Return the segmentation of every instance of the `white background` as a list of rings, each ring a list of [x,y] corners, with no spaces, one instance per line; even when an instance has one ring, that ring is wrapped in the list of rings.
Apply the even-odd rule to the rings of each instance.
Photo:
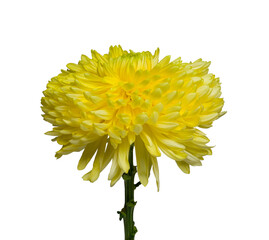
[[[268,61],[269,48],[268,25],[269,21],[267,1],[256,0],[194,1],[115,1],[56,1],[1,1],[0,10],[1,38],[0,64],[1,68],[0,103],[1,124],[0,209],[0,239],[6,240],[25,239],[29,240],[84,239],[123,239],[123,223],[118,221],[117,211],[123,207],[123,184],[122,179],[111,189],[107,178],[109,167],[104,172],[96,183],[85,182],[80,178],[90,167],[83,172],[75,169],[81,153],[75,153],[55,161],[54,154],[60,147],[43,133],[51,129],[51,125],[41,119],[40,100],[50,78],[56,75],[70,62],[78,63],[81,54],[90,55],[90,50],[95,49],[103,54],[107,52],[110,45],[122,44],[123,48],[138,51],[148,50],[153,52],[159,46],[161,51],[161,57],[171,54],[173,59],[181,56],[184,61],[192,61],[201,58],[212,62],[210,71],[220,77],[227,114],[215,122],[213,128],[205,130],[214,146],[213,156],[206,157],[202,167],[192,167],[190,176],[183,174],[173,161],[163,156],[159,158],[161,186],[159,194],[156,190],[155,179],[151,176],[149,185],[145,188],[141,186],[136,192],[135,220],[138,231],[136,239],[226,240],[249,239],[269,240],[269,203],[268,188],[269,182],[268,143],[268,88],[269,84]]]

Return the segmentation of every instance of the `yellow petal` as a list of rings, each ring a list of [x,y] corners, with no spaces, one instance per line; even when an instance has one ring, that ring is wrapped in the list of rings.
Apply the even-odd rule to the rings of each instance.
[[[159,104],[156,104],[153,108],[154,111],[161,112],[163,110],[164,106],[162,103],[157,103]]]
[[[171,148],[159,141],[158,140],[158,145],[164,154],[168,156],[168,157],[177,161],[181,161],[186,159],[187,155],[184,151],[185,150],[179,149]]]
[[[77,167],[78,170],[83,170],[87,165],[95,153],[100,143],[100,140],[90,143],[86,146],[80,159]]]
[[[146,123],[149,119],[148,115],[146,113],[142,113],[138,115],[137,115],[135,119],[135,124],[142,124]]]
[[[45,133],[46,135],[53,136],[59,136],[59,133],[54,131],[49,131]]]
[[[154,111],[153,112],[150,117],[149,122],[150,123],[152,124],[156,124],[158,120],[159,116],[158,112]]]
[[[190,169],[189,164],[183,161],[176,161],[176,163],[178,166],[184,173],[189,174],[190,173]]]
[[[124,124],[129,124],[131,120],[131,116],[129,114],[123,113],[121,113],[117,115],[118,119]]]
[[[101,171],[106,167],[111,160],[114,154],[114,150],[115,151],[110,142],[111,141],[108,141],[105,152],[103,159],[101,162],[101,163],[100,167]]]
[[[102,101],[102,98],[101,97],[92,95],[91,92],[86,91],[85,93],[84,91],[84,95],[86,99],[91,101],[92,103],[96,104]]]
[[[171,135],[169,140],[169,138],[166,138],[160,135],[157,135],[157,142],[161,142],[164,145],[170,148],[174,148],[178,150],[185,149],[185,146],[183,144],[178,142],[171,138],[173,137]]]
[[[154,173],[156,180],[157,188],[158,192],[160,187],[159,172],[159,169],[157,159],[156,157],[151,156],[151,160],[153,169],[153,173]]]
[[[136,137],[134,133],[133,132],[129,132],[128,135],[128,140],[130,145],[135,142]]]
[[[174,100],[175,99],[177,95],[177,91],[173,91],[169,93],[164,97],[164,100],[166,103],[167,104]]]
[[[85,180],[88,180],[92,182],[96,181],[98,178],[101,171],[101,168],[102,162],[104,158],[104,153],[107,140],[107,137],[104,137],[100,142],[96,156],[94,161],[92,170],[88,173],[83,176],[84,181]]]
[[[117,154],[118,156],[117,152],[114,152],[114,157],[113,155],[112,163],[108,177],[108,180],[112,180],[117,174],[117,173],[121,171],[121,170],[118,163]]]
[[[133,133],[134,131],[136,135],[139,135],[143,129],[143,126],[140,124],[136,124],[132,127]]]
[[[160,121],[154,126],[160,129],[167,130],[171,130],[179,126],[180,125],[176,122],[168,122]]]
[[[120,168],[127,174],[130,168],[130,167],[128,159],[129,151],[130,146],[127,138],[124,138],[122,141],[122,143],[118,145],[118,149],[116,150],[117,156],[117,160]]]
[[[143,142],[139,136],[136,138],[135,145],[136,156],[137,166],[137,170],[139,179],[141,183],[145,186],[148,184],[148,179],[150,171],[151,165],[151,159],[149,154],[145,147],[144,143]]]
[[[200,122],[202,123],[206,123],[210,122],[214,120],[218,117],[218,113],[213,113],[211,114],[205,115],[201,115],[200,118]]]
[[[180,117],[180,113],[178,112],[172,112],[161,116],[160,119],[160,121],[169,122],[169,121],[173,121],[179,118]]]
[[[112,117],[112,113],[105,110],[97,110],[95,111],[91,111],[91,113],[100,118],[106,120],[110,120]]]
[[[155,66],[158,67],[165,66],[166,65],[170,62],[171,56],[169,55],[165,57]]]
[[[151,94],[152,97],[155,98],[160,98],[162,95],[162,90],[159,88],[157,88],[153,90]]]
[[[145,130],[141,132],[140,135],[141,138],[144,143],[146,148],[151,155],[156,157],[161,156],[161,154],[159,150],[158,146],[155,139],[153,135],[149,132]]]
[[[77,72],[85,71],[82,66],[77,64],[71,63],[70,63],[66,65],[68,69],[69,67],[69,69],[74,71]]]
[[[200,166],[202,165],[200,159],[193,154],[192,154],[188,151],[184,150],[184,151],[187,155],[186,160],[185,158],[185,162],[186,162],[193,166]]]
[[[113,187],[116,183],[121,177],[123,175],[124,171],[120,170],[119,170],[111,180],[110,186]]]
[[[210,88],[208,87],[210,86],[204,85],[200,87],[199,87],[196,92],[197,92],[198,96],[201,97],[202,97],[208,93]]]

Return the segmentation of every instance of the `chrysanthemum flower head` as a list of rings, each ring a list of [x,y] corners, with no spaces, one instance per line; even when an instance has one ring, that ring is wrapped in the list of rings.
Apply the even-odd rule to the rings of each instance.
[[[92,59],[83,54],[78,64],[67,64],[68,69],[52,79],[47,85],[42,101],[43,118],[54,126],[52,131],[46,133],[56,137],[53,139],[63,146],[56,154],[57,158],[75,151],[84,150],[78,164],[78,169],[81,170],[85,168],[95,154],[92,170],[83,176],[83,179],[93,182],[98,178],[101,171],[112,161],[108,178],[113,186],[123,174],[129,171],[128,153],[131,143],[135,146],[138,175],[142,184],[146,187],[151,168],[152,168],[156,178],[157,186],[159,186],[159,173],[157,159],[163,153],[175,161],[178,167],[185,173],[190,173],[190,165],[195,166],[200,165],[204,155],[211,155],[211,148],[206,145],[210,140],[198,128],[210,128],[213,122],[225,113],[221,111],[224,103],[221,97],[221,91],[219,79],[207,71],[211,62],[205,62],[200,59],[192,63],[183,63],[180,58],[170,62],[170,56],[165,57],[159,62],[159,48],[152,54],[148,52],[141,52],[125,51],[119,46],[111,46],[108,54],[102,55],[92,50]]]

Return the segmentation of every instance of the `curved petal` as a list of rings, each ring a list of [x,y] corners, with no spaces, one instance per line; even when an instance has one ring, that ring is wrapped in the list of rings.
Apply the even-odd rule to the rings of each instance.
[[[159,169],[157,159],[156,157],[151,156],[151,160],[153,169],[153,173],[154,173],[156,180],[157,188],[158,192],[160,187],[159,172]]]
[[[86,146],[80,159],[77,168],[79,170],[83,170],[87,165],[95,153],[97,149],[99,146],[101,138],[100,139],[94,142],[90,143]]]
[[[190,169],[189,164],[183,161],[176,161],[176,163],[178,166],[184,173],[189,174],[190,173]]]
[[[146,149],[144,144],[140,137],[139,136],[136,138],[135,145],[136,156],[137,166],[137,170],[139,179],[141,183],[145,186],[148,184],[148,180],[152,163],[151,162],[151,157],[147,150]]]
[[[124,138],[122,141],[122,143],[118,145],[118,147],[116,151],[117,155],[117,159],[119,167],[126,173],[128,173],[130,167],[128,159],[129,152],[130,146],[128,140],[128,138]]]
[[[88,180],[92,182],[96,181],[98,178],[100,174],[101,170],[101,165],[104,158],[105,152],[105,148],[107,141],[107,136],[105,137],[103,137],[98,148],[98,150],[94,161],[92,170],[88,173],[83,176],[84,181],[85,180]]]
[[[161,153],[156,142],[154,135],[145,127],[141,133],[140,132],[140,136],[145,145],[146,148],[151,155],[157,157],[161,156]]]
[[[125,171],[119,170],[111,180],[110,187],[111,185],[111,187],[115,185],[118,180],[120,179],[124,172]]]
[[[117,174],[121,169],[120,168],[117,161],[117,154],[115,151],[112,161],[112,163],[108,177],[108,180],[112,180]]]

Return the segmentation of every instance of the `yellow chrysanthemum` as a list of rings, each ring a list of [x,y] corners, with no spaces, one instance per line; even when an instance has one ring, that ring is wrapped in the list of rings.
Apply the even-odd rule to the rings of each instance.
[[[108,177],[112,186],[117,182],[124,172],[127,173],[129,169],[128,154],[131,143],[135,145],[138,176],[143,185],[147,186],[151,166],[156,178],[157,186],[159,186],[159,174],[157,158],[161,156],[161,151],[176,162],[179,168],[185,173],[190,173],[189,165],[196,166],[201,165],[204,156],[212,153],[210,147],[206,145],[210,140],[196,127],[205,128],[211,127],[213,121],[223,115],[222,109],[224,102],[220,97],[221,91],[219,79],[207,72],[210,62],[205,62],[200,59],[192,63],[183,63],[180,58],[170,62],[170,56],[165,57],[159,62],[159,48],[153,55],[149,52],[138,53],[125,51],[119,46],[111,46],[108,54],[102,55],[92,50],[92,59],[83,54],[78,64],[67,64],[68,70],[51,79],[48,84],[41,102],[45,120],[54,125],[53,130],[45,134],[56,136],[53,140],[57,141],[62,147],[56,154],[57,158],[75,151],[84,150],[78,165],[79,170],[84,169],[96,152],[92,170],[83,176],[83,179],[93,182],[98,178],[101,171],[112,161],[110,172]]]

